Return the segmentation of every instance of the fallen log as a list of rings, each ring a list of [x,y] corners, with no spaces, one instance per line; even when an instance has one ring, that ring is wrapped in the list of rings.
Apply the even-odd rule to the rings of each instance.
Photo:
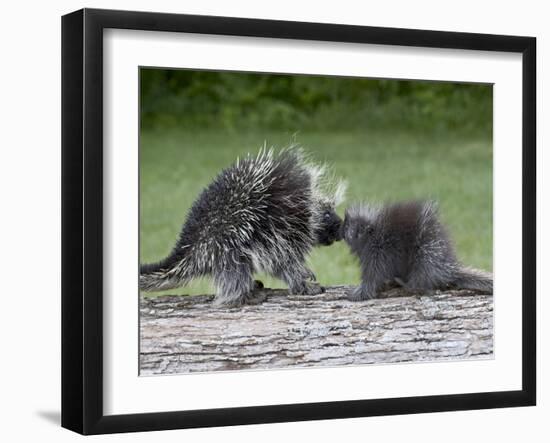
[[[423,361],[493,358],[493,296],[480,294],[467,290],[452,290],[430,294],[410,294],[401,289],[393,289],[384,293],[378,299],[361,302],[351,302],[344,298],[349,286],[328,287],[326,293],[314,296],[288,295],[288,291],[264,289],[268,299],[262,304],[245,306],[241,308],[216,308],[211,303],[213,296],[181,296],[141,297],[140,302],[140,375],[146,375],[250,369],[269,369],[286,367],[311,367]]]

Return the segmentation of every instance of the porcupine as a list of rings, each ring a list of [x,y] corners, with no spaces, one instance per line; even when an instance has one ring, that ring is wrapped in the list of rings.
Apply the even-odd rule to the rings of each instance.
[[[140,266],[139,288],[146,291],[161,290],[182,286],[194,278],[211,274],[216,288],[214,303],[223,306],[237,306],[261,302],[263,297],[256,291],[264,285],[253,280],[253,271],[263,271],[285,282],[293,294],[317,294],[325,291],[315,280],[315,276],[305,265],[305,258],[314,245],[329,245],[341,238],[341,218],[335,213],[335,207],[343,197],[344,181],[331,180],[327,167],[310,163],[301,148],[293,145],[277,152],[264,146],[256,156],[248,155],[222,171],[202,192],[191,207],[174,248],[166,258],[157,263]]]
[[[353,300],[363,300],[375,298],[381,289],[390,284],[395,283],[413,292],[429,292],[437,289],[460,288],[492,293],[493,287],[493,279],[492,274],[464,266],[457,259],[452,242],[446,228],[439,220],[437,204],[432,201],[406,201],[377,207],[372,205],[364,204],[355,205],[347,209],[342,227],[343,237],[360,261],[362,283],[347,297]]]

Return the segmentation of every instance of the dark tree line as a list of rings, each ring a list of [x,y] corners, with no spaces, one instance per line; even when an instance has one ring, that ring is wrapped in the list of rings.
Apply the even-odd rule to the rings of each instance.
[[[142,69],[140,73],[141,103],[141,123],[144,128],[179,126],[193,128],[247,129],[251,128],[295,130],[309,129],[324,130],[358,130],[381,126],[451,129],[472,131],[490,129],[492,120],[492,87],[488,85],[439,82],[298,75],[260,74],[182,70]]]

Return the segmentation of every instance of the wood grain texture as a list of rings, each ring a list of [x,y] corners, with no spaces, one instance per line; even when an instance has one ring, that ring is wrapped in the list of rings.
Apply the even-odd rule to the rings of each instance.
[[[213,296],[164,296],[156,298],[140,298],[140,375],[147,375],[232,370],[269,369],[287,367],[312,367],[422,361],[493,358],[493,296],[477,294],[467,290],[457,290],[421,295],[409,294],[398,288],[384,293],[376,300],[357,302],[348,301],[345,296],[350,287],[328,287],[326,293],[314,296],[288,295],[286,290],[265,290],[268,299],[263,304],[229,309],[214,308],[211,303]]]

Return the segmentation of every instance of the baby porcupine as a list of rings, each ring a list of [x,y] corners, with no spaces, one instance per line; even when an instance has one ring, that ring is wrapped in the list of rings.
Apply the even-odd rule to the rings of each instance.
[[[394,282],[414,292],[451,288],[460,288],[492,293],[493,287],[493,279],[491,274],[463,266],[457,259],[453,246],[446,229],[439,220],[436,202],[408,201],[378,207],[366,204],[359,204],[347,209],[343,226],[343,236],[354,254],[359,257],[362,274],[362,284],[348,297],[352,300],[363,300],[375,298],[385,284]]]
[[[341,239],[341,218],[335,213],[335,206],[343,196],[344,183],[329,179],[326,167],[310,163],[300,148],[291,146],[277,153],[264,146],[257,156],[248,155],[222,171],[202,192],[191,207],[176,244],[169,256],[158,263],[140,266],[139,288],[146,291],[170,289],[184,285],[192,279],[201,276],[212,275],[216,289],[215,304],[226,306],[235,306],[262,301],[257,296],[257,283],[253,279],[253,271],[263,271],[285,282],[293,294],[317,294],[324,291],[315,281],[315,276],[305,265],[305,258],[315,244],[328,245]]]

